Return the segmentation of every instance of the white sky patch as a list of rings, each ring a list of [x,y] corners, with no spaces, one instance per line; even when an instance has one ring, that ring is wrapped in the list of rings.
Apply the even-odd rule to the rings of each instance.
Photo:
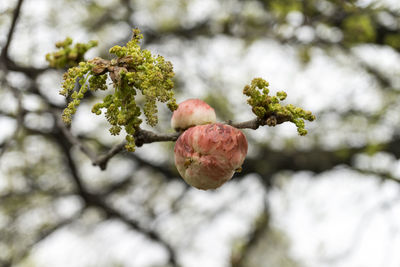
[[[128,229],[125,225],[117,221],[112,220],[101,223],[91,229],[91,231],[84,231],[78,227],[67,227],[47,239],[38,246],[35,250],[34,258],[38,265],[44,267],[56,266],[60,267],[67,266],[81,267],[94,266],[110,266],[116,263],[122,264],[124,266],[141,266],[159,264],[164,262],[166,255],[161,246],[156,246],[145,238]]]
[[[49,71],[44,74],[45,75],[40,75],[38,78],[38,83],[41,89],[42,94],[44,95],[53,103],[61,105],[66,104],[66,101],[64,96],[60,95],[59,91],[61,90],[62,80],[62,72],[58,71]]]
[[[363,176],[344,169],[337,169],[315,177],[305,173],[296,174],[281,187],[270,193],[269,201],[271,201],[273,225],[287,233],[291,240],[291,254],[309,267],[341,266],[361,266],[370,267],[379,266],[396,267],[400,262],[400,256],[392,251],[392,244],[398,244],[400,240],[399,230],[400,216],[397,211],[400,207],[400,200],[398,187],[389,181],[380,185],[376,177]]]
[[[5,117],[0,117],[0,129],[2,129],[0,132],[0,141],[6,140],[6,139],[11,137],[14,132],[17,125],[16,124],[15,120]]]

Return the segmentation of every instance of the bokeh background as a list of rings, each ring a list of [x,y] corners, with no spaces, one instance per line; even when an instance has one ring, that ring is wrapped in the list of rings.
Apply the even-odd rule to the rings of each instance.
[[[252,267],[260,266],[295,267],[351,266],[356,267],[400,267],[400,94],[400,2],[396,0],[375,1],[307,0],[83,0],[7,0],[0,3],[0,266],[61,267],[117,266]],[[172,62],[176,73],[175,88],[178,103],[190,97],[203,99],[215,108],[219,121],[242,121],[254,118],[241,89],[255,77],[261,77],[269,81],[272,93],[283,90],[289,94],[286,101],[312,111],[318,117],[315,122],[307,123],[308,136],[300,137],[291,123],[244,131],[249,141],[249,153],[241,173],[216,191],[202,191],[191,188],[182,182],[173,164],[173,142],[146,144],[133,153],[121,152],[114,156],[103,171],[66,137],[57,121],[66,101],[59,93],[64,70],[50,69],[44,55],[55,50],[54,43],[69,36],[77,42],[99,41],[99,46],[87,52],[86,59],[98,56],[109,59],[108,49],[116,44],[123,45],[131,38],[131,29],[139,27],[144,35],[142,46]],[[91,113],[91,106],[103,95],[94,94],[84,100],[74,118],[70,131],[74,137],[100,155],[122,141],[124,136],[110,136],[105,118]],[[159,124],[152,130],[162,133],[172,133],[169,124],[171,113],[160,105]]]

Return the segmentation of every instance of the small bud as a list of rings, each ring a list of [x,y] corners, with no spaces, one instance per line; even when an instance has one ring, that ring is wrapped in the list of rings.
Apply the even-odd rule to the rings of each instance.
[[[246,138],[241,131],[231,126],[219,123],[205,125],[199,125],[188,129],[179,137],[175,145],[175,163],[179,173],[188,184],[199,189],[205,190],[218,188],[232,177],[234,173],[240,171],[247,152],[248,146]]]
[[[266,121],[266,125],[274,127],[272,126],[276,126],[277,122],[277,118],[275,116],[271,116],[269,117],[268,117]]]
[[[171,126],[176,130],[183,130],[193,126],[214,123],[216,122],[216,115],[214,109],[207,104],[203,101],[198,99],[189,99],[179,104],[178,109],[174,111],[171,120]]]

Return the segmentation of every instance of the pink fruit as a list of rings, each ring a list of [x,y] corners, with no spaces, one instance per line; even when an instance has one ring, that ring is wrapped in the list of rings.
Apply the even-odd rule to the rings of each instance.
[[[213,124],[201,125],[190,128],[183,133],[178,139],[175,145],[175,163],[178,170],[183,179],[189,184],[199,189],[205,190],[218,188],[232,177],[235,171],[240,169],[247,153],[248,146],[246,138],[241,131],[231,126],[219,123]]]
[[[214,109],[207,104],[203,101],[198,99],[189,99],[179,104],[178,109],[174,111],[171,121],[171,126],[176,130],[183,130],[196,125],[200,125],[212,123],[216,123],[216,115]]]

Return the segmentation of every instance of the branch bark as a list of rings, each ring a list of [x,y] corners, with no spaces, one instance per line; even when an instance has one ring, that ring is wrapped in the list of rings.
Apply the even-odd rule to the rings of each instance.
[[[83,142],[78,137],[74,136],[61,119],[60,113],[56,110],[53,110],[53,114],[56,121],[57,126],[72,145],[77,146],[82,152],[88,156],[94,166],[98,166],[102,170],[106,169],[108,161],[117,154],[124,150],[126,142],[124,141],[116,145],[104,154],[98,155]],[[136,146],[140,147],[141,145],[157,142],[173,142],[178,139],[182,132],[168,133],[157,133],[139,128],[136,132],[135,137]],[[264,121],[257,118],[247,121],[238,123],[234,123],[230,120],[227,124],[239,129],[256,129],[262,126],[269,124],[268,121],[274,121],[273,126],[289,120],[284,117],[278,117],[272,114]]]

